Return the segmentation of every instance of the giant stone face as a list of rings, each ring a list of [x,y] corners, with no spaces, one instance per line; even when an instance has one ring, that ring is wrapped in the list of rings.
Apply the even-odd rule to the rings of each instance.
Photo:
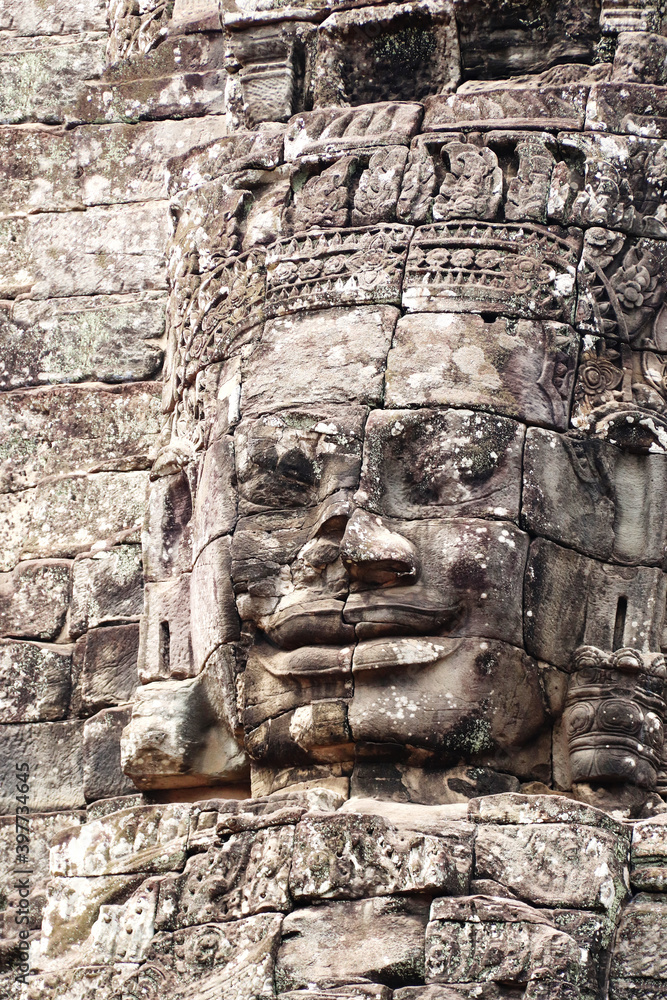
[[[357,793],[443,801],[451,794],[519,788],[520,781],[568,790],[574,784],[662,787],[666,509],[667,467],[665,274],[667,157],[663,118],[647,120],[641,100],[663,70],[644,31],[619,35],[613,62],[601,36],[599,4],[540,5],[539,17],[518,19],[513,5],[425,2],[346,11],[315,2],[294,8],[239,3],[225,14],[230,43],[229,136],[168,165],[174,201],[164,446],[155,464],[145,543],[146,601],[140,656],[141,688],[123,747],[126,770],[142,788],[235,781],[251,770],[255,795],[308,781],[351,782]]]

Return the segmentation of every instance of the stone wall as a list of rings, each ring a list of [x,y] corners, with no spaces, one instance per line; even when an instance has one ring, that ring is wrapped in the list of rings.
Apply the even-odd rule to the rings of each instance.
[[[665,577],[665,174],[667,26],[659,3],[639,2],[337,4],[134,0],[7,0],[0,4],[0,823],[0,997],[267,1000],[272,996],[367,1000],[519,1000],[640,1000],[667,996],[665,759],[648,722],[629,757],[607,761],[603,780],[570,740],[580,703],[597,708],[611,684],[624,707],[608,731],[626,738],[629,712],[664,723]],[[441,621],[432,661],[445,660],[475,705],[446,729],[449,703],[415,726],[387,728],[386,689],[369,646],[319,672],[251,650],[257,630],[280,633],[269,577],[295,575],[303,522],[267,528],[262,447],[284,433],[283,451],[318,434],[318,480],[299,480],[299,500],[312,507],[354,484],[357,503],[391,528],[383,573],[415,577],[414,550],[466,551],[470,565],[447,564],[443,588],[467,595],[464,619]],[[394,473],[409,452],[428,462],[424,420],[446,479],[472,467],[465,490],[428,495]],[[26,779],[31,813],[29,896],[18,871],[16,808]],[[363,564],[370,522],[358,517],[356,543],[343,552],[347,568]],[[491,278],[462,290],[462,274],[480,252]],[[503,262],[527,247],[533,270],[523,284]],[[498,453],[476,481],[480,437]],[[296,404],[306,411],[276,432],[275,414]],[[321,644],[327,609],[307,627]],[[491,725],[492,737],[480,750],[473,736]],[[366,622],[364,597],[357,595],[357,626]],[[30,986],[20,982],[28,945]]]
[[[37,932],[44,904],[49,842],[60,832],[96,813],[96,803],[123,795],[139,802],[135,784],[121,772],[119,738],[129,719],[137,677],[137,652],[143,600],[141,529],[146,510],[149,473],[160,442],[160,379],[164,350],[167,283],[165,251],[171,228],[165,161],[224,134],[222,40],[217,5],[115,3],[108,9],[104,0],[58,0],[50,5],[14,0],[0,4],[0,637],[1,909],[3,913],[2,962],[12,964],[19,929],[14,921],[20,899],[13,875],[17,764],[29,763],[32,861],[30,928]]]

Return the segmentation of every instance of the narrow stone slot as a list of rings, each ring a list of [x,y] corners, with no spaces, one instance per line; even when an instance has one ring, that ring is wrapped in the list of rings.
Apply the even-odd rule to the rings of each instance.
[[[624,638],[626,617],[627,613],[627,597],[621,596],[618,600],[614,627],[613,642],[613,649],[614,651],[622,647]]]

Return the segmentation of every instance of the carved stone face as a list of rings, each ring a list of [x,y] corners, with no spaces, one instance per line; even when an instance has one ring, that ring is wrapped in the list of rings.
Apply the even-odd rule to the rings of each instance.
[[[667,274],[666,142],[644,118],[639,91],[662,69],[635,37],[621,36],[615,63],[594,63],[598,7],[584,3],[565,33],[545,16],[544,36],[514,34],[506,46],[486,53],[481,42],[485,17],[501,39],[502,17],[487,4],[424,4],[414,6],[274,16],[238,7],[227,14],[232,61],[230,137],[169,166],[174,201],[164,447],[157,460],[145,549],[147,588],[140,665],[143,684],[125,741],[126,769],[148,788],[240,777],[250,755],[257,793],[295,782],[351,775],[357,791],[375,791],[398,776],[408,798],[409,773],[442,774],[473,764],[495,790],[534,780],[566,789],[573,780],[634,781],[631,772],[613,772],[622,750],[597,766],[582,735],[573,772],[561,716],[569,684],[568,718],[588,719],[590,706],[577,709],[577,647],[659,654],[664,620],[667,464],[665,283]],[[412,32],[414,68],[388,58],[404,31]],[[656,781],[662,729],[655,727],[650,763],[639,784]],[[617,742],[629,739],[636,707],[623,687],[628,709]],[[353,73],[354,53],[366,72]]]

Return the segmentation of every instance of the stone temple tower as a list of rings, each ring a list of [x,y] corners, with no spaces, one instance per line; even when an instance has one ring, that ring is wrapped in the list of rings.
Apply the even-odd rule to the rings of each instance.
[[[0,738],[3,748],[0,998],[72,1000],[667,1000],[667,11],[658,0],[340,0],[56,0],[52,6],[8,0],[0,4],[1,310],[0,495]]]

